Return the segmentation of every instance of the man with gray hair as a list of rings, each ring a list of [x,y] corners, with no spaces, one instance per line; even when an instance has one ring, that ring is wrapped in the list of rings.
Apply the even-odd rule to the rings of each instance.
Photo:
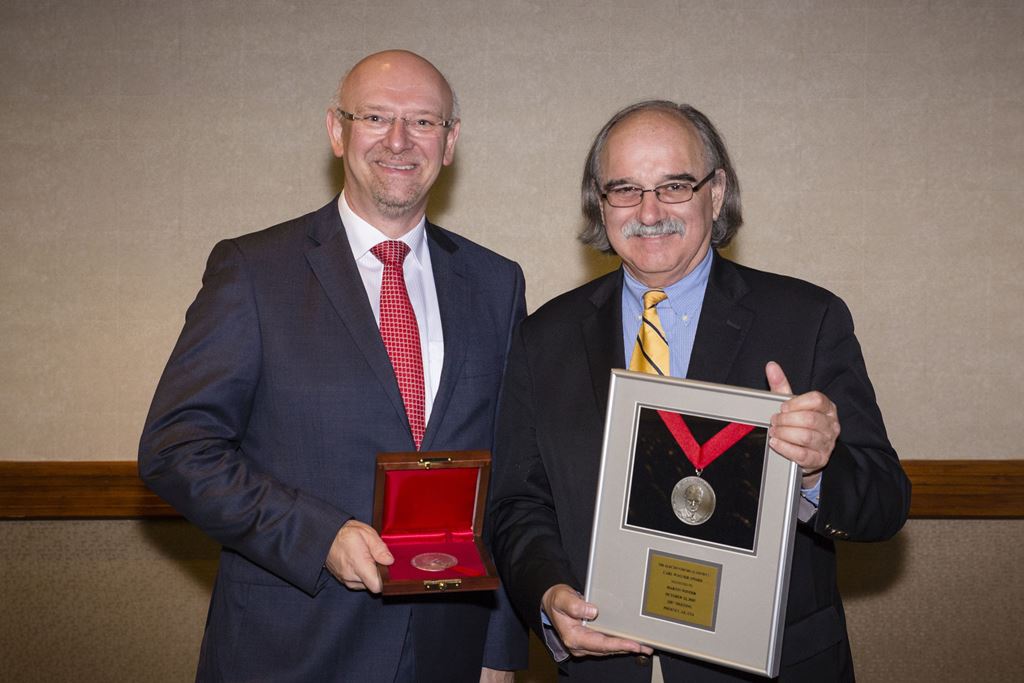
[[[443,167],[452,162],[460,127],[453,91],[444,77],[427,59],[394,49],[364,58],[345,77],[325,118],[330,143],[346,172],[343,191],[319,210],[268,229],[221,242],[213,249],[199,292],[155,394],[140,445],[139,469],[147,485],[223,546],[196,677],[202,681],[438,683],[512,680],[512,670],[526,666],[526,636],[501,591],[382,599],[378,565],[392,565],[396,557],[371,525],[376,455],[382,452],[491,449],[499,383],[512,331],[525,312],[523,275],[519,265],[425,220],[428,194]]]
[[[492,505],[496,564],[516,609],[544,640],[569,680],[646,683],[654,676],[672,682],[762,680],[748,674],[665,652],[654,658],[648,645],[600,633],[580,623],[597,617],[599,607],[579,595],[585,584],[611,368],[634,370],[794,394],[772,418],[768,433],[772,449],[801,466],[802,502],[792,561],[780,680],[788,681],[853,681],[853,666],[836,576],[834,539],[886,540],[901,528],[909,512],[909,483],[889,442],[846,305],[833,294],[809,283],[740,266],[719,255],[742,224],[739,183],[721,136],[707,117],[691,106],[648,100],[620,110],[599,132],[586,161],[582,186],[585,244],[620,256],[623,267],[548,302],[519,326],[510,351],[498,425]],[[716,490],[725,490],[738,479],[727,458],[700,474]]]

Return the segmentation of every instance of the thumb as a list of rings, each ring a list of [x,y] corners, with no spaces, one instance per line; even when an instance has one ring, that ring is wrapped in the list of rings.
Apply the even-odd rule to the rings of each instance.
[[[556,612],[576,620],[583,619],[593,619],[598,615],[596,606],[586,602],[576,591],[566,584],[558,584],[547,591],[542,599],[542,608],[554,619]]]
[[[793,394],[787,378],[780,365],[773,361],[771,361],[766,364],[765,370],[770,390],[775,393]]]
[[[383,565],[391,565],[394,561],[393,556],[388,549],[384,541],[374,533],[368,540],[367,546],[374,561]]]
[[[583,620],[592,620],[596,618],[598,611],[596,605],[587,602],[580,597],[575,597],[564,606],[563,612],[574,619]]]

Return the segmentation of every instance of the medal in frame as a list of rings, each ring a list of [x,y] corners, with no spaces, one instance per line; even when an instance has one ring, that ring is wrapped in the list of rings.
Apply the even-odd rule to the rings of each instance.
[[[664,650],[768,677],[778,675],[800,484],[798,466],[770,449],[767,433],[771,417],[789,396],[756,390],[613,369],[585,594],[600,609],[598,618],[586,625],[607,634],[631,639]]]

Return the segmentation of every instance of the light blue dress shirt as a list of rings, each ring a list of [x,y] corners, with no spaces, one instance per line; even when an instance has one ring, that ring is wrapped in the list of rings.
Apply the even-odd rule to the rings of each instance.
[[[670,376],[686,378],[712,262],[715,257],[714,250],[710,249],[696,268],[679,281],[663,289],[668,297],[656,306],[659,318],[668,341],[670,353]],[[624,357],[628,363],[634,348],[642,317],[644,293],[650,289],[624,269],[624,285],[622,291],[622,318]],[[802,499],[798,515],[802,521],[808,521],[816,510],[820,499],[821,477],[811,489],[801,489]]]
[[[668,297],[656,306],[659,318],[668,341],[670,356],[670,375],[676,377],[686,377],[714,252],[711,248],[696,268],[679,281],[663,289]],[[632,276],[627,270],[623,268],[624,282],[622,293],[622,320],[624,355],[627,365],[632,354],[642,318],[644,293],[650,289]]]

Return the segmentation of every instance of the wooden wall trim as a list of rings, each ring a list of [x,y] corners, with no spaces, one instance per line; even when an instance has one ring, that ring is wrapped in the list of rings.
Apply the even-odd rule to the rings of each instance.
[[[178,517],[177,513],[142,484],[137,475],[137,467],[135,461],[2,461],[0,465],[0,519],[113,519]],[[911,516],[917,518],[1024,518],[1024,460],[903,460],[903,466],[913,482]]]
[[[106,518],[111,519],[125,518],[178,517],[177,512],[143,485],[139,478],[136,461],[0,461],[0,519]]]
[[[1024,460],[905,460],[901,462],[913,484],[911,516],[917,518],[1024,518]]]

